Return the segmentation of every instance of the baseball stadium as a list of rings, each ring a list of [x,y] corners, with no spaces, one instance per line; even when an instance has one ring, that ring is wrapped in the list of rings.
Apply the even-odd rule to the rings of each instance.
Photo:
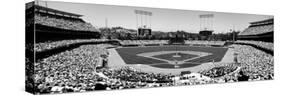
[[[108,90],[159,87],[186,85],[225,83],[245,81],[274,80],[273,50],[274,52],[273,37],[274,25],[272,16],[267,16],[262,19],[246,22],[246,27],[239,31],[234,29],[221,33],[216,32],[216,23],[214,19],[219,18],[219,13],[203,12],[196,16],[199,26],[196,32],[190,32],[186,30],[162,31],[154,29],[153,26],[157,27],[156,20],[151,24],[153,16],[159,16],[160,12],[154,11],[157,9],[152,9],[128,7],[133,10],[127,13],[136,18],[133,20],[129,20],[136,24],[136,28],[127,28],[120,23],[120,26],[109,26],[110,18],[104,20],[104,27],[96,26],[99,25],[90,21],[89,18],[85,19],[84,17],[92,17],[86,14],[75,13],[71,11],[66,11],[60,8],[52,7],[53,2],[49,1],[34,1],[26,4],[26,77],[26,91],[36,94],[46,94]]]

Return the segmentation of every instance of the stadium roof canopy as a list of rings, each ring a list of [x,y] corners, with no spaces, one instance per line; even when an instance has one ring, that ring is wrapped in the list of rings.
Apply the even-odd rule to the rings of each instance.
[[[42,11],[55,13],[56,14],[67,15],[71,17],[80,17],[84,15],[82,15],[73,13],[62,11],[59,10],[46,7],[37,5],[33,5],[35,6],[35,9]]]
[[[271,24],[273,24],[274,20],[275,19],[272,18],[263,20],[260,21],[250,22],[251,26],[258,25]]]

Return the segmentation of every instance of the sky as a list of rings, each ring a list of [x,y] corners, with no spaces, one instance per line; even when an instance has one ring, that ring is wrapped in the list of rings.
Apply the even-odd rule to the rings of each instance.
[[[45,6],[47,2],[47,7],[52,8],[59,10],[79,14],[84,16],[80,17],[87,22],[91,23],[94,26],[98,28],[107,26],[105,23],[107,18],[107,23],[108,27],[113,27],[120,26],[126,28],[133,29],[137,29],[137,21],[140,26],[140,17],[141,16],[136,16],[134,10],[142,10],[152,12],[151,21],[151,29],[154,31],[159,31],[168,32],[172,31],[183,30],[187,32],[197,33],[200,29],[200,24],[205,23],[200,20],[199,15],[206,14],[214,14],[214,17],[211,19],[213,23],[213,27],[214,33],[223,33],[228,32],[232,29],[238,30],[242,31],[249,26],[249,22],[257,21],[272,18],[274,16],[266,15],[243,14],[233,13],[211,12],[207,11],[193,11],[189,10],[167,9],[138,7],[120,6],[105,5],[97,4],[73,3],[65,2],[47,1],[40,1],[38,5]],[[138,22],[136,19],[138,18]]]

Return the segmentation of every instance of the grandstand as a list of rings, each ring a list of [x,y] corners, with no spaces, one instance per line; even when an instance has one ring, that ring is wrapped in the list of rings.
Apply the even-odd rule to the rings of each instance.
[[[78,92],[102,90],[114,90],[136,88],[161,87],[168,86],[205,84],[260,80],[272,80],[274,77],[274,63],[273,54],[269,53],[274,51],[273,44],[273,19],[269,19],[250,23],[251,25],[238,35],[238,41],[230,41],[234,34],[228,33],[216,34],[211,32],[212,28],[208,28],[209,34],[191,33],[182,30],[178,30],[173,32],[154,31],[150,33],[148,37],[139,37],[138,30],[128,29],[118,26],[102,28],[96,28],[91,24],[81,19],[82,15],[37,5],[33,2],[26,4],[26,91],[36,94],[52,94],[72,92]],[[213,15],[208,14],[203,16],[211,17],[212,19]],[[208,39],[201,36],[208,36]]]
[[[253,40],[260,41],[273,42],[273,38],[274,26],[274,22],[273,18],[264,20],[261,21],[251,22],[249,27],[247,28],[242,32],[238,34],[238,40]]]
[[[261,49],[266,52],[271,54],[272,55],[273,55],[274,47],[273,41],[274,39],[274,35],[273,37],[274,31],[274,19],[272,18],[270,19],[268,19],[260,21],[253,22],[249,23],[252,24],[242,32],[238,34],[238,41],[237,41],[234,43],[241,44],[250,45],[257,48]]]
[[[27,23],[28,22],[34,23],[35,26],[30,26],[36,28],[35,35],[36,42],[56,41],[57,40],[77,39],[83,39],[100,38],[100,34],[99,30],[94,27],[89,23],[84,21],[81,17],[83,15],[62,11],[58,10],[39,5],[34,4],[26,10],[29,14],[28,15],[27,13],[28,17],[33,16],[35,17],[32,19],[28,19]]]

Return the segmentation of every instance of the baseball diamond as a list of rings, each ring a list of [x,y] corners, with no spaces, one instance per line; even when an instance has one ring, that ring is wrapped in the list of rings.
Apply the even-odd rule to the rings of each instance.
[[[142,64],[160,68],[174,68],[173,61],[177,61],[181,63],[180,65],[179,63],[179,68],[184,68],[196,66],[204,63],[211,62],[220,62],[223,57],[228,49],[229,48],[213,47],[203,47],[183,46],[153,46],[151,47],[138,47],[120,48],[116,49],[122,58],[126,63],[127,64]],[[182,52],[183,51],[192,51],[198,52],[211,53],[204,56],[195,55],[186,53],[182,53]],[[160,54],[158,54],[150,57],[154,57],[155,58],[151,58],[143,56],[138,56],[137,54],[145,53],[149,53],[150,52],[160,52]],[[180,51],[181,51],[181,52],[178,54],[182,56],[178,58],[173,58],[172,55],[176,53],[174,52],[168,53],[168,54],[164,52],[163,53],[162,55],[161,52],[162,51],[175,51],[176,49]]]

